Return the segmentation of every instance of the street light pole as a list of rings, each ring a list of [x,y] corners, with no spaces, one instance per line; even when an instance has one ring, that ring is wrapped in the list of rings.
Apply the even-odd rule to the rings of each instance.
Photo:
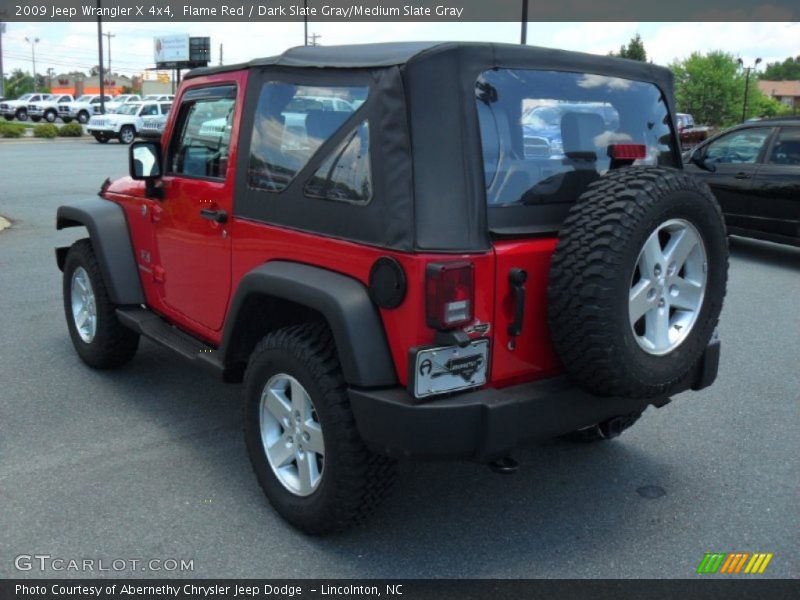
[[[739,65],[744,69],[746,78],[745,79],[745,86],[743,104],[741,121],[744,122],[746,119],[747,106],[748,102],[750,73],[756,70],[758,64],[763,60],[760,58],[756,58],[754,65],[751,67],[745,67],[744,62],[740,57],[738,60]]]
[[[521,38],[520,45],[526,45],[527,41],[527,32],[528,10],[528,0],[522,0],[521,30]]]
[[[108,40],[108,71],[109,77],[113,76],[111,65],[111,38],[116,37],[115,35],[109,32],[103,34]]]
[[[307,46],[308,44],[308,14],[307,16],[308,9],[308,5],[307,0],[304,0],[304,45]]]
[[[2,57],[3,59],[2,48],[2,37],[5,32],[6,24],[0,21],[0,98],[4,97],[4,77],[3,64]],[[0,12],[0,16],[2,16],[2,12]]]
[[[39,43],[40,39],[38,38],[31,38],[25,37],[26,42],[30,43],[31,47],[32,55],[33,81],[33,91],[35,92],[37,91],[36,72],[35,49],[35,44]]]
[[[101,4],[101,0],[97,0],[98,15],[97,19],[98,39],[98,53],[99,63],[98,68],[101,114],[105,114],[105,91],[104,78],[103,57],[102,22],[100,14]]]

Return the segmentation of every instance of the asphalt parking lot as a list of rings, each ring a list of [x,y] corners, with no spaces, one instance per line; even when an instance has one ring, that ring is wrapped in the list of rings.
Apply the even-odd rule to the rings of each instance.
[[[403,463],[393,492],[374,518],[357,530],[325,539],[309,538],[288,527],[269,507],[250,469],[241,433],[240,388],[223,384],[149,342],[143,342],[137,358],[119,372],[96,372],[84,367],[71,347],[63,316],[60,273],[55,264],[52,247],[79,237],[78,230],[54,231],[56,205],[96,194],[103,179],[127,172],[127,148],[114,142],[104,146],[93,142],[0,142],[0,214],[13,222],[0,239],[0,577],[41,576],[40,571],[17,572],[13,558],[21,554],[43,554],[70,559],[193,558],[195,571],[176,575],[203,577],[499,577],[692,578],[705,552],[774,552],[767,574],[772,577],[800,577],[800,385],[800,250],[743,239],[732,242],[729,290],[720,329],[724,349],[718,383],[703,392],[678,396],[665,409],[649,409],[636,426],[612,443],[579,446],[561,440],[521,449],[514,455],[523,466],[515,476],[498,475],[481,465],[462,463]],[[164,571],[133,573],[142,576],[170,576]],[[45,572],[51,576],[80,576],[73,572]],[[646,494],[657,485],[665,494]]]

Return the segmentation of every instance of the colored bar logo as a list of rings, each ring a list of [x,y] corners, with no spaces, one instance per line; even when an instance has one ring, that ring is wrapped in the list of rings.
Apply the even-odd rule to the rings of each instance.
[[[706,553],[696,570],[697,574],[763,574],[773,557],[773,553],[753,553],[740,552],[736,553]]]

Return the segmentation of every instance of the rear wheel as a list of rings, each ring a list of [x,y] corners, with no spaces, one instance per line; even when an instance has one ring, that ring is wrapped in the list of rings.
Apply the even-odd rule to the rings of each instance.
[[[97,142],[105,144],[109,141],[109,137],[107,135],[99,133],[95,133],[94,136]]]
[[[78,122],[82,124],[86,124],[89,120],[90,116],[88,112],[84,111],[80,111],[77,117]]]
[[[254,471],[267,497],[277,512],[292,525],[310,534],[322,534],[345,529],[363,520],[374,510],[394,479],[395,463],[391,459],[374,454],[366,448],[357,430],[332,337],[326,326],[307,324],[278,330],[266,336],[253,351],[245,377],[245,439]]]
[[[48,110],[45,114],[44,116],[47,122],[52,123],[56,121],[57,116],[56,112],[52,110]]]
[[[42,120],[42,117],[38,116],[31,116],[31,120],[38,123],[39,122]]]
[[[7,121],[12,121],[14,118],[14,116],[6,114],[4,114],[4,119]]]
[[[123,144],[130,144],[134,141],[135,137],[135,131],[134,127],[129,125],[124,125],[120,130],[118,137],[119,141]]]
[[[570,211],[551,263],[548,314],[552,340],[567,372],[584,388],[596,394],[648,398],[665,395],[686,377],[702,355],[717,324],[726,288],[728,257],[725,229],[719,206],[706,185],[677,170],[661,168],[626,168],[612,171],[590,186]]]
[[[17,111],[15,115],[18,121],[23,121],[23,122],[28,120],[28,115],[26,110],[22,109],[21,109]]]
[[[70,117],[61,117],[63,123],[68,124],[72,122],[74,120]]]
[[[115,313],[116,307],[109,298],[100,267],[89,240],[85,239],[77,242],[71,247],[65,260],[63,279],[63,301],[70,337],[79,356],[86,364],[94,368],[103,369],[119,367],[131,360],[137,351],[140,336],[119,323]]]

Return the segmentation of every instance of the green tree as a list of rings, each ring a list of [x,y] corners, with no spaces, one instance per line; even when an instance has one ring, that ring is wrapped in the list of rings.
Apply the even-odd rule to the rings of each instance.
[[[614,55],[620,57],[643,62],[647,62],[647,54],[643,42],[639,33],[637,33],[630,41],[628,45],[622,45],[618,54]]]
[[[26,73],[19,69],[15,69],[9,77],[4,78],[4,88],[6,97],[11,98],[16,98],[23,94],[28,93],[33,91],[33,78],[30,74]]]
[[[760,75],[760,79],[767,80],[800,80],[800,55],[794,58],[790,57],[781,62],[768,63],[764,71]]]

